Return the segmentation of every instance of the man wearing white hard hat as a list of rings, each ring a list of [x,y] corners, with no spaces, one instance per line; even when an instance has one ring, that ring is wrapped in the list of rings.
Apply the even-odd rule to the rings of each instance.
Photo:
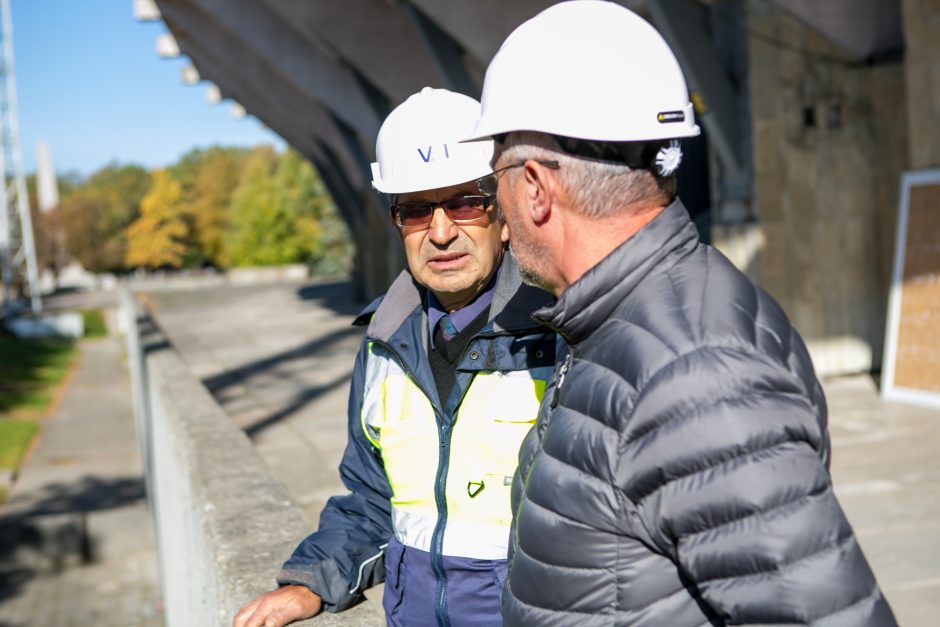
[[[514,492],[514,534],[503,610],[506,625],[606,625],[667,626],[766,624],[849,626],[895,625],[895,620],[832,489],[825,399],[804,344],[777,303],[714,249],[704,244],[676,193],[675,172],[681,158],[679,139],[699,134],[682,72],[665,40],[646,21],[618,4],[586,0],[555,5],[520,26],[508,37],[486,70],[481,117],[471,139],[496,139],[493,180],[498,178],[498,198],[510,230],[511,249],[527,279],[558,296],[558,302],[537,312],[535,317],[564,338],[571,350],[559,368],[555,390],[543,400],[536,428],[523,445]]]
[[[397,107],[382,124],[377,141],[372,184],[390,199],[390,216],[400,233],[408,265],[385,295],[367,307],[354,324],[368,326],[353,373],[348,413],[349,441],[339,472],[351,494],[332,498],[321,515],[319,529],[300,544],[276,578],[281,587],[246,604],[234,621],[235,627],[273,627],[326,610],[340,612],[361,600],[364,589],[385,580],[383,603],[389,625],[422,626],[501,625],[500,600],[507,567],[511,482],[521,441],[533,424],[555,362],[555,335],[531,321],[531,312],[553,300],[543,291],[523,285],[517,267],[505,252],[506,228],[496,210],[494,196],[479,191],[478,179],[491,173],[492,142],[460,143],[479,118],[479,102],[445,90],[426,88]]]

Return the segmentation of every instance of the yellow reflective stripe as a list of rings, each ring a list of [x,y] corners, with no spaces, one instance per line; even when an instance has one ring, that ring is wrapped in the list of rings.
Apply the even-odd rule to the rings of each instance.
[[[510,499],[511,480],[518,463],[518,453],[522,441],[535,422],[546,384],[545,379],[534,378],[529,371],[497,372],[477,373],[460,407],[453,433],[447,484],[448,525],[453,521],[481,525],[510,525],[512,518]],[[544,369],[543,377],[550,376],[551,369]]]
[[[366,366],[365,389],[361,419],[366,436],[381,452],[386,473],[392,488],[392,504],[430,512],[435,512],[434,485],[438,462],[438,434],[436,417],[430,402],[387,350],[379,344],[370,343],[370,352]]]
[[[480,559],[506,559],[508,549],[509,525],[471,524],[448,518],[443,539],[442,553],[447,556]],[[430,552],[433,533],[437,520],[436,514],[429,516],[393,508],[392,515],[396,539],[404,545]]]
[[[452,435],[445,492],[448,514],[444,543],[444,554],[495,559],[505,557],[505,546],[511,521],[510,490],[521,442],[533,424],[552,368],[539,368],[528,371],[482,372],[476,374],[459,408]],[[439,459],[439,435],[436,417],[430,402],[420,389],[402,369],[395,357],[379,344],[369,342],[361,420],[363,431],[370,442],[381,452],[386,474],[392,488],[391,504],[396,515],[395,534],[403,544],[428,550],[438,515],[434,493]]]

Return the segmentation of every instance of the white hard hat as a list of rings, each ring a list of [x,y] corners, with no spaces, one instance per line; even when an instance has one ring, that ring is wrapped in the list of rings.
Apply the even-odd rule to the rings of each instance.
[[[380,192],[395,194],[446,187],[474,180],[492,172],[490,162],[493,152],[493,142],[460,143],[472,130],[480,115],[480,104],[473,98],[446,90],[427,87],[411,96],[391,112],[380,128],[376,143],[377,162],[372,164],[373,186]]]
[[[469,140],[489,138],[515,131],[535,131],[577,139],[610,142],[625,142],[673,139],[698,135],[700,131],[695,123],[684,77],[675,56],[660,34],[646,21],[626,8],[612,2],[596,0],[578,0],[553,5],[521,25],[510,34],[488,66],[482,92],[482,115]]]

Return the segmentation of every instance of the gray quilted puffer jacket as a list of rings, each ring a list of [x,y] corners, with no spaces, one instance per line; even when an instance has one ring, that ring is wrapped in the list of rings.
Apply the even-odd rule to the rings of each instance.
[[[509,578],[502,599],[506,625],[625,625],[670,627],[749,624],[853,626],[897,624],[832,490],[825,399],[804,344],[777,303],[714,249],[701,243],[684,207],[677,201],[565,291],[555,306],[538,311],[537,317],[565,338],[572,352],[557,373],[557,391],[544,399],[537,425],[523,445],[514,490],[515,525]]]

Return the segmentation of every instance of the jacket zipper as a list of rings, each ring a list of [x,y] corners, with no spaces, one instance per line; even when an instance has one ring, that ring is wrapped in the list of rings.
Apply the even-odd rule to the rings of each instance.
[[[437,577],[437,591],[436,616],[439,627],[450,627],[446,598],[447,580],[443,562],[442,544],[448,513],[446,499],[446,480],[449,468],[449,457],[452,429],[452,424],[442,421],[439,425],[440,443],[439,464],[435,489],[435,497],[438,513],[438,520],[432,535],[431,552],[432,567]]]
[[[572,356],[570,348],[566,356],[565,361],[559,369],[556,379],[556,383],[550,407],[553,409],[557,407],[559,400],[559,396],[560,390],[564,383],[568,371],[572,362]]]
[[[449,468],[449,455],[452,426],[446,419],[443,410],[433,403],[432,397],[419,381],[415,374],[405,363],[398,352],[388,343],[381,340],[372,339],[391,353],[404,371],[429,401],[438,419],[439,443],[439,462],[435,482],[435,499],[438,517],[432,536],[431,545],[431,563],[437,579],[436,604],[435,612],[439,627],[451,627],[447,613],[446,595],[447,583],[442,554],[443,534],[446,525],[447,514],[446,499],[446,479]]]
[[[432,567],[437,578],[436,611],[436,618],[439,627],[450,627],[446,598],[447,582],[442,553],[443,537],[448,514],[446,500],[446,481],[449,469],[449,460],[451,440],[453,428],[452,422],[447,420],[443,410],[434,404],[428,391],[422,386],[413,372],[408,368],[399,354],[385,341],[372,339],[393,354],[402,368],[429,401],[438,419],[439,441],[439,462],[435,485],[435,500],[437,508],[438,518],[431,540],[431,557]],[[522,336],[541,332],[545,327],[539,326],[516,330],[506,330],[476,335],[467,345],[455,363],[460,364],[468,352],[473,341],[483,338],[489,339],[504,336]]]

